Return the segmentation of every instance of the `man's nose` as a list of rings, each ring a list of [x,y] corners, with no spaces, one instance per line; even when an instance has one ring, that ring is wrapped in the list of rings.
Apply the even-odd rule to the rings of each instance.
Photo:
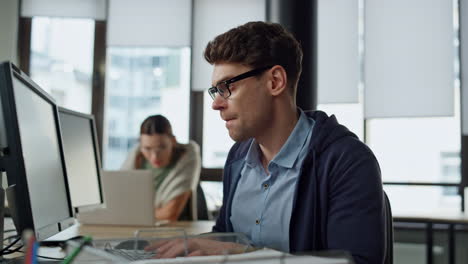
[[[226,107],[226,99],[221,96],[222,95],[217,94],[216,95],[212,103],[212,109],[215,110],[220,110]]]

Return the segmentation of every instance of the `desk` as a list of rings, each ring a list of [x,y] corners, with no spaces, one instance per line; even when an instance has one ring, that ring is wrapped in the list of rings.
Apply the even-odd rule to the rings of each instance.
[[[103,239],[122,238],[133,237],[136,230],[153,228],[154,227],[142,226],[122,226],[100,225],[82,225],[76,222],[76,224],[51,237],[50,240],[65,240],[78,235],[89,235],[93,237],[93,239]],[[202,233],[211,232],[214,222],[215,221],[181,221],[177,222],[173,222],[157,228],[161,230],[173,228],[180,228],[185,230],[190,235]],[[65,258],[65,253],[57,248],[49,248],[41,247],[38,253],[39,255],[58,258]],[[10,256],[6,257],[18,257],[23,255],[18,254]]]
[[[393,212],[393,218],[394,222],[424,223],[426,226],[426,255],[428,264],[433,264],[433,256],[432,252],[433,244],[433,224],[447,224],[449,227],[448,232],[449,240],[448,238],[449,258],[448,264],[455,264],[455,225],[468,225],[468,214],[459,212]]]
[[[89,235],[96,239],[103,239],[118,238],[133,237],[135,230],[157,228],[163,230],[167,228],[180,228],[185,230],[190,235],[202,233],[211,232],[212,228],[214,225],[214,221],[179,221],[177,222],[172,222],[166,225],[159,227],[137,226],[123,226],[101,225],[82,225],[78,223],[55,235],[50,238],[52,240],[64,240],[79,235]]]

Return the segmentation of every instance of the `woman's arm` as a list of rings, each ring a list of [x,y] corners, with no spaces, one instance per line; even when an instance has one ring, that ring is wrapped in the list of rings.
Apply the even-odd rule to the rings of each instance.
[[[191,194],[191,191],[187,191],[177,196],[161,207],[155,209],[155,218],[158,220],[162,220],[177,221],[187,202]]]

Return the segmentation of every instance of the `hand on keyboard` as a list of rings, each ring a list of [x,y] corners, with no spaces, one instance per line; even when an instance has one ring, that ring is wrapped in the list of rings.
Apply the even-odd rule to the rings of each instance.
[[[158,252],[153,258],[173,258],[181,256],[204,256],[213,255],[236,254],[245,252],[246,245],[230,242],[223,242],[211,239],[201,238],[191,238],[189,239],[177,239],[155,242],[145,248],[146,251],[151,252]]]
[[[154,252],[142,250],[123,249],[119,249],[113,248],[115,249],[105,249],[105,251],[109,253],[123,258],[129,260],[141,260],[154,258],[157,254]]]

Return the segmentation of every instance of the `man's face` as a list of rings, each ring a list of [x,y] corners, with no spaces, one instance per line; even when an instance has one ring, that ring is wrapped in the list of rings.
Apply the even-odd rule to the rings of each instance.
[[[257,138],[266,132],[271,119],[272,96],[268,92],[267,85],[269,85],[268,78],[268,70],[256,76],[251,77],[232,83],[229,87],[231,94],[229,98],[224,98],[218,94],[215,98],[212,104],[212,108],[219,111],[221,117],[226,123],[226,128],[228,129],[230,137],[235,141],[242,141],[252,137]],[[215,64],[212,77],[212,84],[213,86],[222,81],[228,80],[253,69],[244,65],[232,63],[221,63]]]

